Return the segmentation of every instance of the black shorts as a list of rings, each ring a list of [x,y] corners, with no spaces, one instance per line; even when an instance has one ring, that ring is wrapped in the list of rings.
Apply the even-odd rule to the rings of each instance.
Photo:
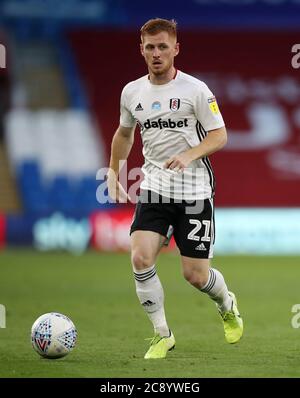
[[[136,206],[134,218],[130,230],[130,234],[138,230],[152,231],[166,237],[167,242],[173,234],[181,255],[194,258],[213,258],[213,246],[215,238],[214,213],[213,199],[189,201],[177,200],[163,197],[150,191],[143,191]],[[149,198],[152,194],[152,200]]]

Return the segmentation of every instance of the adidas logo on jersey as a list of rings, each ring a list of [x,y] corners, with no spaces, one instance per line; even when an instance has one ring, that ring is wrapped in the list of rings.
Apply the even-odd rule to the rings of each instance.
[[[207,250],[204,244],[205,243],[202,243],[198,245],[195,249],[196,250],[202,251],[206,251]]]
[[[188,119],[186,118],[183,120],[177,121],[173,121],[170,119],[166,120],[162,120],[160,117],[157,121],[150,121],[150,119],[147,119],[143,126],[144,126],[145,129],[153,128],[157,128],[161,129],[165,128],[169,128],[173,129],[177,127],[181,128],[184,127],[188,127]]]
[[[136,106],[135,111],[143,111],[144,110],[141,104],[142,103],[140,103]]]

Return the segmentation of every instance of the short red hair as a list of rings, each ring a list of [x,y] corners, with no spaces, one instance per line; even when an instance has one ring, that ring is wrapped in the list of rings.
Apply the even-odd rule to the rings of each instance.
[[[145,35],[154,35],[161,32],[166,32],[171,36],[177,38],[177,23],[174,19],[170,20],[163,19],[159,18],[155,18],[149,20],[144,24],[140,30],[142,40]]]

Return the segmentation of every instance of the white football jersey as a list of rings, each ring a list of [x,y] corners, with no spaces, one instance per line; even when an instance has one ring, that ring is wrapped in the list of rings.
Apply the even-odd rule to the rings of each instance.
[[[137,123],[140,128],[143,146],[143,153],[145,162],[142,168],[145,177],[141,184],[142,189],[153,191],[163,196],[181,200],[205,199],[210,198],[214,195],[214,174],[208,157],[195,160],[182,173],[164,168],[164,164],[171,156],[179,154],[198,145],[210,131],[225,126],[215,98],[205,83],[181,71],[177,71],[175,78],[166,84],[160,85],[155,85],[151,83],[147,75],[129,83],[124,88],[121,95],[121,106],[120,125],[128,128],[132,127]]]

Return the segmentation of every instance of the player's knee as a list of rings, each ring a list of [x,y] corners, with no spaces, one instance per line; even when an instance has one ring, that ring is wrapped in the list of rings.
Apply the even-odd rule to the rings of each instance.
[[[184,270],[183,274],[185,279],[192,285],[198,289],[199,289],[203,288],[206,284],[208,279],[206,273],[197,271],[195,270]]]
[[[150,267],[153,265],[153,261],[151,257],[142,252],[137,250],[138,251],[133,251],[131,255],[131,260],[133,267],[137,270],[142,270],[146,268]]]

